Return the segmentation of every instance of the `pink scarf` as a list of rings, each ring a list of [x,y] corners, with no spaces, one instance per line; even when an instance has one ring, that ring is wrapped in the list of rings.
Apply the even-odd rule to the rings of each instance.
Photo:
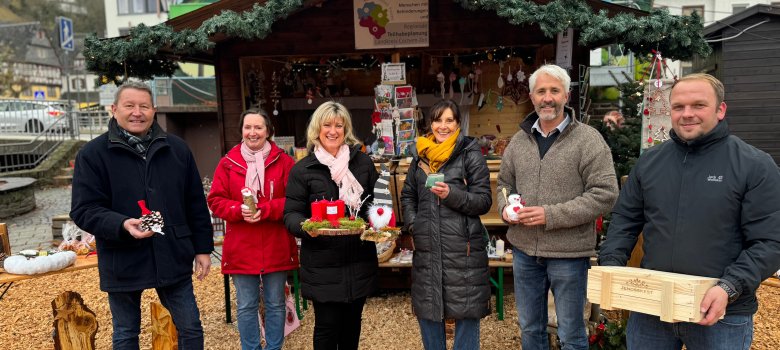
[[[259,191],[264,197],[264,189],[265,159],[269,156],[271,149],[270,141],[266,141],[263,146],[259,151],[253,151],[244,143],[241,144],[241,154],[247,165],[247,173],[245,179],[245,186],[253,190],[254,197]]]
[[[339,188],[339,199],[344,200],[345,204],[350,207],[359,207],[361,203],[361,197],[363,192],[363,188],[348,168],[348,164],[350,159],[350,148],[345,144],[340,147],[335,157],[322,147],[317,146],[314,153],[319,162],[324,165],[328,166],[332,178]]]

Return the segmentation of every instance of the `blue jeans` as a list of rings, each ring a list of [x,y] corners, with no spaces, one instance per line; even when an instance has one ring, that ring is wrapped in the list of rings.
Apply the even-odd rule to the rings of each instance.
[[[179,349],[204,349],[204,343],[203,332],[200,317],[193,290],[192,281],[189,278],[170,286],[155,289],[162,304],[170,313],[178,333],[178,343]],[[139,349],[139,338],[141,318],[141,297],[143,290],[127,292],[108,292],[108,300],[112,316],[113,334],[112,342],[114,350]]]
[[[480,319],[457,319],[455,322],[455,337],[453,350],[472,350],[480,348]],[[423,343],[425,350],[446,350],[446,340],[445,325],[444,321],[435,321],[418,318]]]
[[[258,314],[260,283],[261,277],[263,285],[263,295],[265,307],[265,317],[264,324],[266,344],[265,349],[278,350],[282,348],[284,337],[284,329],[286,309],[285,304],[285,284],[287,277],[287,271],[281,271],[260,275],[245,275],[235,274],[231,275],[236,289],[237,297],[237,320],[242,350],[260,350],[260,335]]]
[[[712,326],[704,326],[694,323],[683,322],[675,323],[669,323],[660,321],[659,317],[636,312],[631,312],[627,326],[627,341],[628,349],[668,350],[675,349],[680,350],[683,344],[690,350],[749,350],[751,345],[753,334],[753,315],[727,315]]]
[[[554,296],[558,327],[558,335],[563,349],[588,349],[588,343],[583,312],[585,306],[589,258],[546,258],[530,256],[513,247],[513,268],[515,295],[521,332],[522,350],[549,349],[547,333],[548,313],[548,291],[552,290]]]

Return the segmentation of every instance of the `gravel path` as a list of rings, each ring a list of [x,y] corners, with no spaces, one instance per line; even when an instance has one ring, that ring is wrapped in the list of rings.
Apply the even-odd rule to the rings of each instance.
[[[106,294],[99,291],[97,269],[92,269],[28,280],[15,284],[0,302],[0,319],[2,323],[0,334],[0,349],[32,349],[51,348],[52,315],[51,302],[59,292],[68,290],[80,293],[88,306],[97,314],[99,325],[97,336],[97,349],[110,349],[111,325]],[[410,299],[408,292],[387,292],[369,299],[365,308],[360,350],[413,350],[422,348],[417,323],[411,312]],[[240,349],[236,325],[224,323],[223,278],[215,267],[204,282],[195,281],[194,284],[205,332],[206,349]],[[753,349],[780,349],[780,318],[776,316],[780,301],[780,288],[763,286],[758,291],[760,307],[755,317],[755,329]],[[519,349],[520,345],[513,293],[506,296],[506,319],[499,322],[493,314],[481,321],[481,349]],[[284,349],[311,349],[313,329],[313,312],[310,308],[302,321],[302,326],[287,337]],[[151,348],[149,309],[145,306],[142,317],[141,348]],[[146,291],[144,295],[143,306],[156,299],[154,291]],[[235,297],[233,292],[233,317],[235,321]]]

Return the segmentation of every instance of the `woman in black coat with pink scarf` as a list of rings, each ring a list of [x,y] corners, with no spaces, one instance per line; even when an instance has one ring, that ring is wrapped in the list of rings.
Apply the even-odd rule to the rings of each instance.
[[[344,106],[335,102],[326,102],[318,107],[313,114],[307,130],[307,145],[311,153],[292,168],[288,181],[284,219],[286,226],[291,233],[302,239],[300,259],[301,263],[301,289],[304,297],[313,301],[315,313],[313,345],[314,350],[329,349],[357,349],[360,336],[362,311],[366,298],[377,289],[377,257],[374,243],[361,241],[357,235],[345,236],[321,236],[313,237],[302,229],[301,224],[311,217],[311,202],[323,199],[342,199],[348,205],[358,205],[370,202],[378,174],[370,158],[360,151],[359,144],[352,131],[351,116]],[[366,220],[366,210],[362,206],[358,216]]]

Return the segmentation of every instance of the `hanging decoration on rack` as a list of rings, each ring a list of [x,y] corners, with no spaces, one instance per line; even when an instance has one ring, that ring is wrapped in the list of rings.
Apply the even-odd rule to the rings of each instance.
[[[508,97],[517,105],[523,104],[529,100],[529,95],[530,89],[521,65],[513,75],[510,65],[507,75],[507,80],[501,94]]]
[[[265,103],[265,74],[262,67],[262,64],[257,64],[253,62],[247,72],[245,78],[248,103],[248,107],[251,108],[262,107]]]
[[[501,95],[499,95],[497,99],[496,108],[500,113],[502,111],[504,107],[504,103],[503,96]]]
[[[436,75],[437,79],[437,80],[440,84],[440,95],[443,99],[445,95],[445,77],[443,73],[444,72],[440,72]]]
[[[644,84],[644,98],[641,109],[642,116],[642,144],[641,149],[643,150],[668,140],[669,139],[668,130],[671,130],[672,125],[671,120],[670,96],[671,88],[677,78],[671,72],[660,52],[652,50],[653,58],[650,64],[645,71],[645,77],[651,78],[640,84]]]
[[[449,74],[449,100],[452,100],[454,96],[453,82],[457,79],[457,76],[454,71]]]
[[[505,83],[504,84],[504,80],[502,76],[503,72],[504,61],[499,61],[498,63],[499,67],[498,74],[497,86],[500,91],[502,91]]]
[[[275,116],[279,114],[278,108],[278,104],[280,101],[281,95],[279,89],[280,75],[282,74],[277,74],[277,72],[272,72],[272,89],[270,97],[271,97],[272,101],[273,108],[273,112],[272,112]]]
[[[313,102],[314,94],[311,87],[310,89],[307,89],[305,99],[306,97],[307,103],[308,104],[312,104]]]

